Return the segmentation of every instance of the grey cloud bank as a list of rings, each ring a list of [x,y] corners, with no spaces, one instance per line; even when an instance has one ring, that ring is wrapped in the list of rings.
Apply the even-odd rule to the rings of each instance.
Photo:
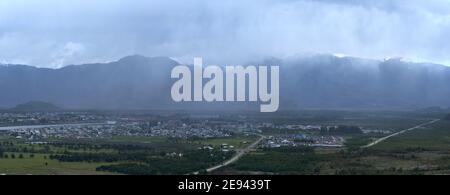
[[[153,0],[149,1],[137,0],[69,0],[65,1],[49,0],[36,1],[28,0],[1,0],[0,5],[0,63],[16,63],[55,68],[70,64],[111,61],[127,55],[136,54],[151,56],[171,56],[183,62],[190,62],[194,56],[202,56],[211,63],[239,63],[261,57],[273,56],[282,57],[305,53],[329,53],[380,59],[388,57],[402,57],[412,61],[423,61],[440,63],[450,65],[450,38],[450,0],[368,0],[364,1],[348,0],[254,0],[240,1],[236,0],[222,1],[194,0]]]

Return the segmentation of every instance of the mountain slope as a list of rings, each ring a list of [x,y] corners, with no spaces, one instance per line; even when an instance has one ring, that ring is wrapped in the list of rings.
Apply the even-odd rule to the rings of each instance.
[[[340,58],[329,55],[317,55],[313,56],[284,59],[272,59],[256,64],[280,65],[280,109],[303,109],[307,108],[328,109],[415,109],[433,106],[450,107],[450,68],[442,65],[409,63],[394,59],[385,61],[381,61],[352,58]],[[41,69],[28,66],[17,65],[13,66],[0,66],[0,107],[11,107],[18,104],[34,100],[40,100],[69,108],[86,109],[208,109],[212,110],[223,109],[259,109],[258,105],[253,103],[240,104],[220,103],[194,103],[178,104],[171,101],[170,94],[170,87],[175,80],[170,78],[170,71],[179,63],[168,58],[148,58],[140,56],[129,56],[116,62],[101,64],[91,64],[65,67],[60,69]]]
[[[16,111],[25,111],[29,112],[42,111],[57,111],[62,109],[50,103],[44,102],[35,101],[31,101],[23,104],[20,104],[9,110]]]
[[[168,58],[148,58],[140,56],[130,56],[115,62],[104,64],[91,64],[74,66],[70,66],[60,69],[41,69],[28,66],[18,66],[0,67],[0,90],[6,93],[0,97],[0,105],[10,106],[37,99],[43,101],[49,102],[71,108],[100,108],[111,109],[128,108],[132,109],[143,108],[150,108],[152,102],[162,103],[162,101],[168,101],[170,96],[170,90],[165,95],[162,90],[169,87],[170,71],[178,63]],[[165,81],[164,83],[158,81]]]
[[[377,61],[352,58],[339,58],[332,56],[314,56],[305,58],[285,60],[280,63],[286,66],[282,68],[282,90],[284,94],[281,96],[288,99],[284,101],[293,101],[291,107],[328,108],[369,108],[392,109],[413,109],[432,106],[444,106],[446,107],[450,105],[450,68],[441,65],[429,64],[419,64],[403,62],[397,59],[382,61]],[[298,100],[291,100],[290,97],[296,97]]]

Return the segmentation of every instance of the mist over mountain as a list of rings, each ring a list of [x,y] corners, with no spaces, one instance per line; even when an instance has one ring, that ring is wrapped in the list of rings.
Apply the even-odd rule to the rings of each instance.
[[[163,102],[170,100],[170,91],[164,94],[164,90],[170,89],[171,84],[168,79],[170,79],[170,71],[178,63],[168,58],[147,58],[140,56],[130,56],[115,62],[104,64],[92,64],[69,66],[59,69],[53,69],[37,68],[29,66],[17,65],[0,67],[0,91],[2,91],[0,98],[0,104],[4,107],[9,107],[29,101],[44,101],[63,106],[67,108],[82,109],[115,109],[128,108],[132,109],[145,108],[151,108],[153,104],[163,108],[164,106]]]
[[[382,61],[369,60],[347,57],[343,58],[327,55],[318,56],[285,60],[280,62],[283,66],[281,80],[282,102],[291,103],[291,107],[302,108],[333,108],[340,109],[344,108],[371,109],[415,109],[433,106],[439,106],[446,107],[450,105],[450,68],[442,65],[413,63],[404,62],[399,59],[393,59]]]
[[[415,109],[435,106],[450,107],[450,68],[441,65],[412,63],[404,62],[398,59],[394,59],[382,61],[345,57],[341,58],[330,55],[315,55],[282,59],[272,59],[258,62],[252,65],[280,65],[280,110],[313,109]],[[115,62],[100,64],[73,65],[58,69],[35,68],[31,66],[19,65],[0,66],[0,107],[10,107],[30,101],[41,101],[63,106],[64,108],[79,109],[202,109],[214,110],[225,109],[259,109],[258,105],[251,103],[174,103],[170,96],[170,89],[175,80],[170,78],[171,69],[180,63],[169,58],[161,57],[149,58],[141,56],[129,56]]]

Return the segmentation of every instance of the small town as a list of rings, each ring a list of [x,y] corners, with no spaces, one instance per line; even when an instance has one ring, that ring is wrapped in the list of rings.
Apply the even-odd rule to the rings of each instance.
[[[263,133],[265,129],[279,130],[283,132],[282,134],[268,136],[259,146],[272,148],[281,147],[311,146],[318,147],[341,147],[344,143],[344,138],[339,136],[316,135],[323,127],[319,125],[294,125],[290,124],[282,125],[274,125],[273,123],[261,122],[254,122],[242,120],[228,121],[222,121],[215,116],[201,116],[193,115],[189,117],[169,116],[164,117],[151,115],[147,116],[123,116],[125,115],[114,116],[81,112],[57,113],[1,113],[1,120],[0,134],[13,136],[18,139],[22,139],[33,142],[43,141],[50,138],[71,139],[104,139],[116,136],[147,137],[163,137],[184,139],[199,138],[205,139],[230,137],[236,134],[255,133]],[[285,134],[290,131],[294,132],[302,129],[305,133],[297,133]]]

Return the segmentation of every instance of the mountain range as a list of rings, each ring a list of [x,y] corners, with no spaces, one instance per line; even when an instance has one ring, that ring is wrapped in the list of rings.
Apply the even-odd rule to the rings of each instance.
[[[274,58],[255,62],[251,65],[280,65],[280,110],[318,109],[416,109],[434,106],[443,107],[450,107],[450,67],[436,64],[405,62],[399,59],[381,60],[372,60],[348,57],[338,57],[331,55],[311,55],[294,57],[283,59]],[[258,105],[251,103],[176,103],[171,100],[170,89],[175,80],[170,78],[171,69],[181,63],[166,57],[154,57],[150,58],[136,55],[123,58],[115,62],[66,66],[59,69],[38,68],[25,65],[0,65],[0,107],[10,108],[22,103],[32,101],[50,102],[54,104],[73,109],[172,109],[194,110],[209,109],[215,110],[222,109],[258,109]]]

